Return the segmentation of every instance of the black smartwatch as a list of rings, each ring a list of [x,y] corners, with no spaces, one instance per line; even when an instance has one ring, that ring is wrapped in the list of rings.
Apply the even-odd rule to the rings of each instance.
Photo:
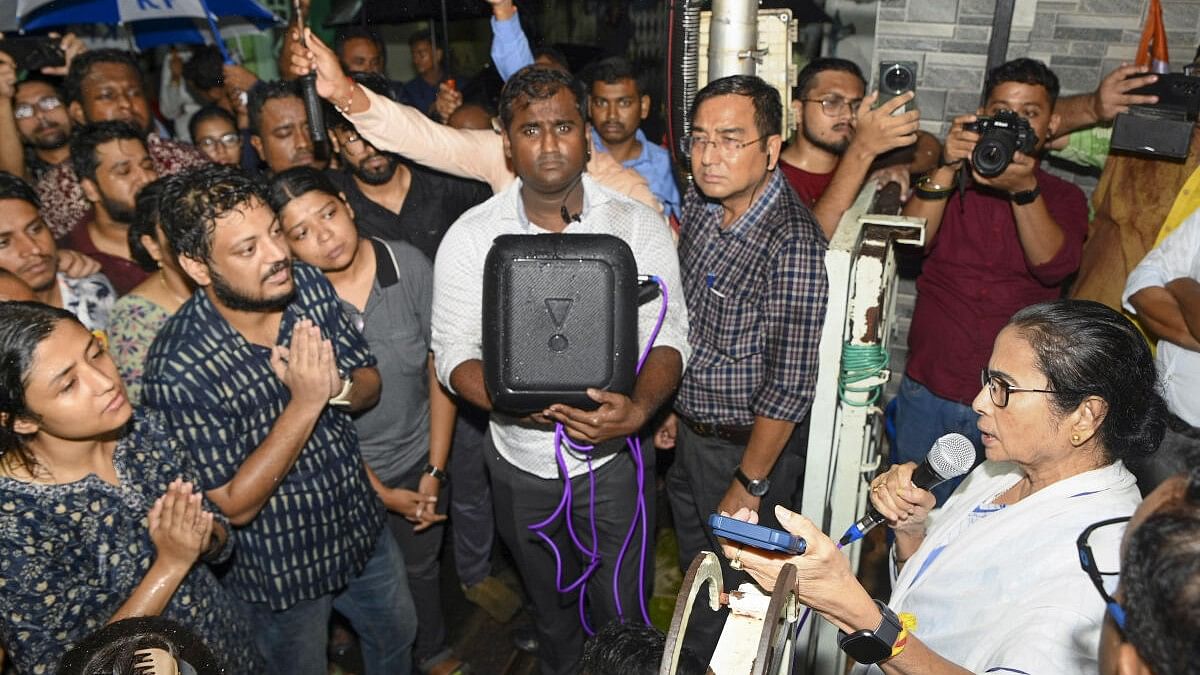
[[[762,497],[766,495],[770,488],[770,484],[769,479],[765,478],[761,479],[750,479],[741,469],[739,465],[735,470],[735,477],[752,497]]]
[[[1011,202],[1017,205],[1027,205],[1035,201],[1040,194],[1040,185],[1030,190],[1015,193],[1011,193],[1009,198]]]
[[[878,600],[874,600],[882,615],[882,619],[879,628],[858,630],[850,634],[838,631],[838,645],[847,655],[859,664],[868,665],[875,664],[890,657],[896,641],[902,630],[902,625],[896,614],[885,604]]]

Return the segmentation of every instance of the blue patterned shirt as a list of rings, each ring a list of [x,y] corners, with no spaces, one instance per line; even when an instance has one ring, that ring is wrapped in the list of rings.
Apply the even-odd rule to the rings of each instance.
[[[696,422],[748,426],[758,416],[800,423],[809,412],[815,389],[819,342],[826,309],[828,282],[824,261],[827,245],[812,213],[801,204],[779,170],[771,173],[760,196],[743,215],[726,230],[721,227],[722,209],[691,186],[685,199],[679,250],[686,302],[691,315],[689,340],[693,353],[682,378],[675,409]]]
[[[238,551],[226,582],[241,598],[280,610],[340,589],[362,569],[375,546],[385,519],[382,507],[367,479],[352,418],[341,409],[326,407],[294,465],[254,520],[236,531]],[[204,293],[196,293],[164,324],[148,355],[142,393],[144,405],[165,412],[174,437],[193,454],[204,490],[212,490],[228,483],[248,457],[261,445],[291,398],[288,389],[270,367],[268,348],[250,343],[222,317]],[[310,318],[333,343],[339,369],[346,372],[376,364],[364,339],[344,315],[333,287],[317,269],[296,261],[293,266],[296,294],[283,313],[277,344],[287,344],[296,321]]]
[[[93,474],[67,484],[38,484],[0,476],[0,639],[19,673],[55,673],[62,653],[104,626],[143,580],[156,556],[149,532],[146,514],[175,478],[194,479],[194,467],[165,429],[161,416],[138,410],[119,440],[112,459],[119,485],[110,484]],[[264,672],[251,638],[249,621],[203,561],[191,568],[161,614],[194,630],[228,667],[228,675],[249,675]],[[213,512],[224,527],[229,525],[207,501],[204,508]],[[233,546],[227,544],[221,554],[226,557]]]

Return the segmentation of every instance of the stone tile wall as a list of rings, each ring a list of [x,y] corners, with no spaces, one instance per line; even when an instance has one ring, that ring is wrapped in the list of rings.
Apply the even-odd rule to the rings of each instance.
[[[982,89],[995,0],[879,0],[876,31],[875,60],[905,60],[919,62],[918,103],[922,113],[924,129],[941,137],[954,116],[975,110]],[[1133,59],[1149,0],[1016,0],[1008,58],[1028,56],[1047,62],[1060,78],[1064,95],[1093,90],[1103,76],[1121,63]],[[1200,40],[1200,0],[1162,0],[1173,68],[1177,70],[1191,61]]]

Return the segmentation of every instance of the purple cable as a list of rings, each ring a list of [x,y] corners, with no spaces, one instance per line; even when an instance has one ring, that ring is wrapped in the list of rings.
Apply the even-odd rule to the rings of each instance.
[[[590,636],[595,634],[586,620],[586,583],[599,565],[601,560],[595,514],[595,478],[591,460],[592,445],[577,444],[570,439],[561,423],[556,423],[554,439],[557,465],[564,480],[564,492],[557,508],[543,521],[529,525],[528,529],[532,531],[549,546],[556,562],[555,586],[559,593],[568,593],[579,587],[579,617],[586,634]],[[642,554],[639,558],[638,591],[641,614],[646,625],[651,623],[645,601],[645,567],[648,527],[644,493],[644,460],[639,439],[635,436],[627,439],[637,472],[637,494],[634,512],[630,527],[618,555],[613,574],[613,595],[618,615],[623,621],[624,615],[619,593],[619,580],[622,561],[640,521],[642,526],[641,543]],[[563,444],[585,456],[589,481],[589,521],[591,528],[593,549],[586,547],[575,532],[572,515],[572,484],[563,453]],[[562,556],[554,542],[544,532],[564,511],[568,533],[574,547],[590,560],[577,580],[564,587],[562,579]],[[658,285],[662,294],[662,301],[656,322],[647,344],[636,365],[635,373],[640,373],[664,322],[668,304],[668,289],[660,277],[651,275],[650,279]]]

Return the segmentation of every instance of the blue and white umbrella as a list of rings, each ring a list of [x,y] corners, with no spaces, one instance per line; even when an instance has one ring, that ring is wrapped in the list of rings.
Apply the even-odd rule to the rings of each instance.
[[[206,43],[205,29],[210,32],[212,41],[226,54],[225,47],[220,37],[222,29],[264,30],[280,23],[280,18],[254,0],[17,0],[16,15],[21,29],[27,31],[42,30],[76,24],[123,25],[131,32],[138,49],[148,49],[159,45],[184,43],[197,44]]]

